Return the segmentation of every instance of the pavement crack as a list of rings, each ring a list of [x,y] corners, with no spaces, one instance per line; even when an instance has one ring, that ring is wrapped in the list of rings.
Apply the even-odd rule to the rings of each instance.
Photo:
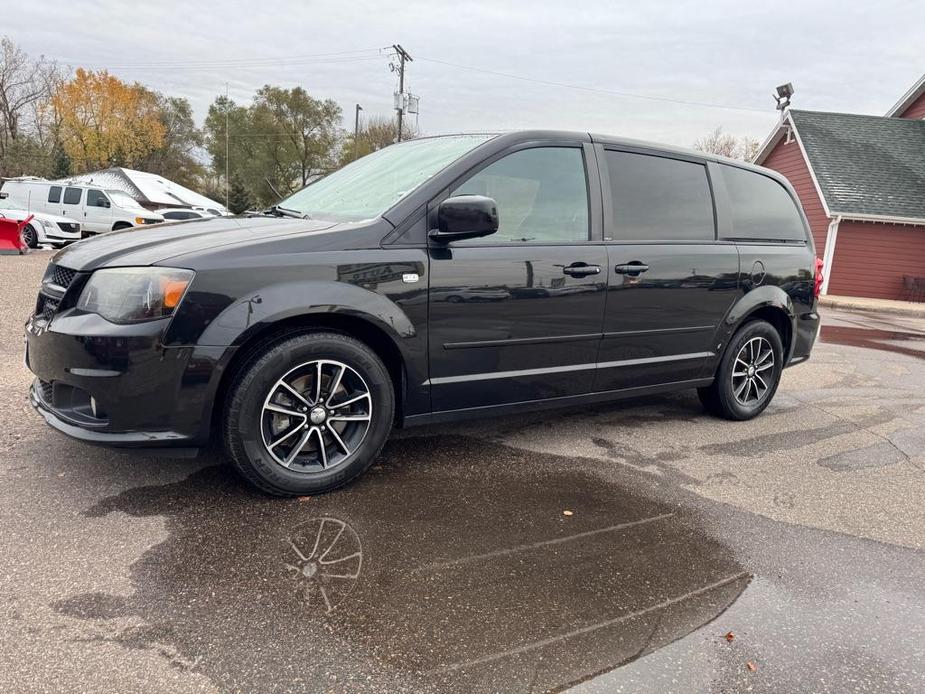
[[[563,537],[540,541],[480,554],[470,555],[457,559],[418,566],[411,570],[411,574],[427,571],[434,571],[491,558],[499,557],[572,541],[605,533],[619,531],[644,525],[675,516],[675,513],[666,513],[647,518],[583,532]]]
[[[866,432],[882,440],[895,450],[909,463],[915,468],[921,472],[925,472],[922,466],[915,462],[910,455],[900,448],[888,437],[865,426],[858,424],[854,421],[846,417],[837,414],[821,406],[816,403],[803,400],[797,396],[793,396],[802,403],[818,410],[840,421],[845,422],[855,427],[856,430]]]
[[[559,643],[568,639],[618,624],[652,613],[725,586],[738,580],[749,578],[750,574],[746,572],[739,572],[710,584],[675,597],[664,600],[645,608],[621,616],[595,623],[550,637],[521,645],[507,650],[497,652],[475,659],[455,663],[434,670],[427,674],[437,674],[455,671],[525,653],[541,648]]]

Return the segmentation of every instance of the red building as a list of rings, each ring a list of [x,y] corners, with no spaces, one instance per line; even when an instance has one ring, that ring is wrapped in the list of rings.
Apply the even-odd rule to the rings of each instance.
[[[801,200],[809,220],[817,251],[825,262],[824,294],[925,301],[925,74],[884,117],[786,109],[779,126],[769,136],[754,161],[780,172],[790,180]]]

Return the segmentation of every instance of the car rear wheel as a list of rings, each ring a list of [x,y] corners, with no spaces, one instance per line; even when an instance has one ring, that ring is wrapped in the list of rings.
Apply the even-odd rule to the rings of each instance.
[[[23,227],[22,234],[23,242],[30,248],[34,249],[38,247],[38,239],[37,232],[31,224],[27,224]]]
[[[783,349],[780,337],[776,329],[764,320],[747,321],[735,334],[724,352],[713,382],[710,386],[698,389],[700,400],[708,411],[718,416],[732,420],[746,420],[755,417],[765,409],[773,398],[779,384],[783,366]]]
[[[394,393],[389,373],[379,358],[364,344],[345,335],[321,332],[294,336],[269,346],[240,372],[229,392],[223,424],[225,445],[234,465],[243,476],[262,490],[275,495],[288,496],[325,492],[347,483],[365,471],[380,452],[391,430],[394,413]]]

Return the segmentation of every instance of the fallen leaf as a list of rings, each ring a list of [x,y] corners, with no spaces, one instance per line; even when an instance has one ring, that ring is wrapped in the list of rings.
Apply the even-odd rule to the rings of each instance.
[[[757,664],[753,661],[749,661],[745,664],[750,671],[755,672],[758,668]]]
[[[302,496],[298,497],[298,499],[299,502],[305,502],[311,500],[312,497],[310,496]]]
[[[574,515],[572,510],[565,510],[562,512],[564,516],[570,516]]]
[[[724,639],[728,642],[732,642],[735,637],[734,632],[730,631],[726,633]]]

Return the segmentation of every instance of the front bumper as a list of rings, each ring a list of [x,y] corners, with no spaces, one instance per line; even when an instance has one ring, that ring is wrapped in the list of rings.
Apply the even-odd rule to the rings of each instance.
[[[75,438],[92,443],[129,447],[196,447],[205,444],[209,439],[212,403],[223,367],[233,350],[223,347],[165,347],[162,338],[170,320],[130,325],[115,325],[96,315],[65,309],[48,318],[36,314],[26,325],[26,365],[37,377],[30,391],[31,403],[51,426]]]
[[[135,431],[131,432],[114,432],[95,429],[70,417],[64,412],[56,411],[53,405],[43,398],[47,383],[36,378],[30,390],[30,403],[50,426],[73,438],[90,443],[120,447],[158,447],[178,445],[186,445],[191,442],[190,437],[174,431],[158,432]]]
[[[62,231],[56,227],[50,228],[43,226],[41,231],[38,235],[38,239],[40,243],[48,243],[54,245],[63,245],[78,241],[82,238],[80,232],[68,232]]]

